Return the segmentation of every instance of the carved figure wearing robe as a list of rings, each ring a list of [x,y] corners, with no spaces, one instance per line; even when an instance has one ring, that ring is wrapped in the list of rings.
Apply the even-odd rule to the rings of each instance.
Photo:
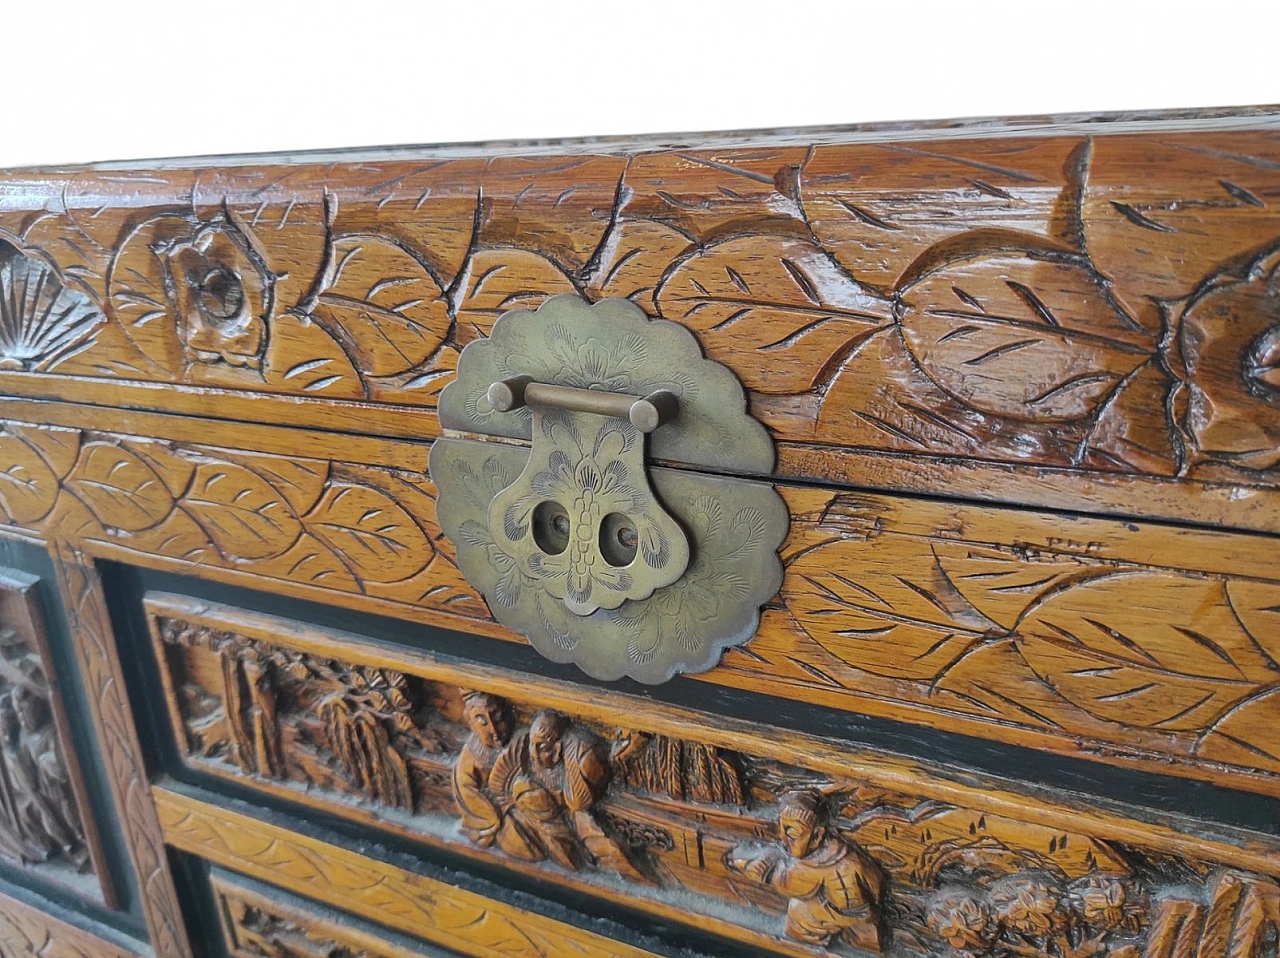
[[[768,884],[789,899],[785,930],[787,936],[807,944],[825,947],[840,939],[852,947],[873,951],[880,951],[879,913],[886,882],[884,871],[862,849],[833,832],[828,826],[817,798],[808,793],[792,793],[783,798],[778,823],[780,845],[769,846],[762,850],[741,846],[730,853],[727,864],[732,871]]]
[[[473,692],[466,696],[463,704],[464,720],[470,732],[460,751],[453,768],[453,792],[461,817],[461,829],[470,840],[481,847],[496,847],[514,857],[528,861],[537,861],[542,857],[515,820],[506,814],[506,810],[491,786],[491,775],[500,756],[511,742],[511,720],[505,700],[487,693]]]
[[[588,865],[598,865],[637,882],[650,880],[634,863],[624,847],[602,827],[593,810],[607,790],[612,777],[606,749],[600,739],[588,731],[571,724],[565,715],[550,709],[537,712],[527,731],[518,732],[496,763],[490,785],[500,796],[534,849],[561,866],[575,870]]]
[[[49,716],[48,703],[40,694],[25,686],[21,686],[13,691],[12,702],[18,716],[20,735],[14,771],[14,782],[22,815],[34,836],[52,853],[60,849],[71,859],[82,865],[88,862],[81,838],[82,828],[75,802],[73,787]]]
[[[30,839],[25,813],[26,805],[25,797],[20,790],[20,782],[25,781],[20,766],[22,759],[19,753],[19,719],[9,694],[0,698],[0,855],[24,864],[41,861],[48,857],[48,851]]]

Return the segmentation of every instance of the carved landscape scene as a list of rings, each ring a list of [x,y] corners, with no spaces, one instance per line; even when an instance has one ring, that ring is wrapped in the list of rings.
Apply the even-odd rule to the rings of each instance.
[[[548,693],[500,694],[455,667],[433,664],[425,672],[349,661],[342,644],[310,629],[293,641],[287,622],[157,596],[148,603],[174,721],[189,764],[384,829],[577,887],[608,887],[621,880],[633,905],[676,916],[691,912],[723,933],[796,954],[864,952],[1085,957],[1104,954],[1174,958],[1194,949],[1225,958],[1255,958],[1274,943],[1280,923],[1280,891],[1271,879],[1143,845],[973,808],[869,779],[847,780],[769,756],[791,753],[760,738],[753,749],[725,747],[711,727],[690,722],[683,735],[625,726],[626,701],[614,702],[617,725],[582,717]]]
[[[38,631],[44,628],[30,584],[15,580],[0,570],[0,860],[21,868],[35,867],[41,874],[92,897],[101,897],[79,802],[78,766],[70,762],[55,716],[58,701],[43,653],[47,639]]]

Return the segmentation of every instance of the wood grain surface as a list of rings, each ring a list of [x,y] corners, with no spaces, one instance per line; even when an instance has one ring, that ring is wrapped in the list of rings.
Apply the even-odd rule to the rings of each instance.
[[[124,948],[90,931],[83,929],[13,896],[0,891],[0,952],[8,958],[135,958],[146,953],[142,949]]]
[[[962,892],[970,896],[1026,894],[1039,882],[1073,947],[1093,938],[1111,950],[1144,945],[1162,929],[1153,900],[1209,900],[1232,867],[1260,868],[1263,875],[1229,872],[1264,895],[1278,894],[1268,876],[1280,871],[1280,841],[1239,829],[1211,834],[1195,820],[1094,805],[1065,795],[1057,803],[1019,794],[1015,784],[913,765],[817,738],[647,702],[643,699],[385,647],[300,622],[179,596],[156,594],[145,600],[176,736],[188,767],[360,825],[367,834],[402,836],[505,868],[538,883],[560,884],[771,951],[803,956],[825,947],[934,954],[947,944],[939,900]],[[1108,923],[1071,911],[1072,896],[1126,901],[1125,922]],[[784,829],[793,818],[811,830],[799,852]],[[1233,953],[1246,956],[1268,933],[1260,928],[1252,942],[1238,942]]]
[[[219,871],[211,879],[228,952],[235,958],[309,958],[319,955],[329,958],[447,958],[461,953],[427,949],[419,943],[394,943],[343,916],[233,875]]]
[[[1276,643],[1280,589],[1271,537],[780,485],[792,513],[792,531],[783,551],[786,573],[780,597],[766,609],[758,635],[699,680],[1123,764],[1280,795],[1280,650]],[[145,436],[8,422],[0,437],[26,481],[17,495],[0,489],[0,504],[15,525],[79,542],[91,554],[164,567],[509,639],[459,573],[436,523],[434,490],[421,467],[425,447],[388,440],[329,441],[333,456],[364,449],[379,466],[288,453],[327,452],[289,430],[218,425],[142,414],[41,405],[46,422],[98,419],[105,425],[145,424]],[[210,442],[238,443],[240,448],[173,441],[197,433]]]
[[[692,329],[710,356],[731,366],[751,391],[751,409],[781,441],[778,476],[1280,531],[1274,472],[1280,459],[1280,215],[1280,138],[1273,115],[1227,118],[1019,132],[985,131],[765,138],[721,147],[653,149],[623,143],[522,156],[476,148],[410,152],[350,161],[300,157],[254,165],[147,164],[0,173],[1,284],[10,290],[0,356],[2,392],[164,408],[263,422],[288,421],[397,436],[435,435],[434,399],[452,376],[459,348],[487,331],[498,313],[568,291],[592,299],[618,295]]]
[[[149,782],[132,710],[125,694],[125,679],[100,578],[91,560],[63,541],[54,556],[60,590],[67,611],[77,663],[88,692],[89,711],[107,774],[115,813],[138,884],[142,911],[149,935],[150,947],[157,958],[189,958],[193,954],[152,800]]]
[[[224,867],[335,907],[358,911],[389,927],[440,944],[465,955],[526,958],[556,958],[567,953],[590,958],[640,958],[654,952],[445,883],[247,815],[211,805],[167,788],[156,788],[156,805],[168,843]]]
[[[0,567],[0,710],[3,714],[3,733],[0,739],[0,858],[63,884],[70,891],[117,909],[120,897],[107,869],[99,828],[88,799],[87,786],[72,734],[62,689],[70,679],[55,668],[45,618],[39,604],[39,579],[18,571]]]

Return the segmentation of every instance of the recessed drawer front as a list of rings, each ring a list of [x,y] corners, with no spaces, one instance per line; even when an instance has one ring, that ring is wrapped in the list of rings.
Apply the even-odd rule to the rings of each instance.
[[[694,331],[708,355],[734,369],[781,444],[778,476],[822,481],[835,475],[865,485],[1278,530],[1274,469],[1280,452],[1280,311],[1273,287],[1280,234],[1280,146],[1274,114],[1246,109],[1229,116],[939,130],[832,131],[697,139],[677,144],[625,140],[546,147],[461,147],[211,165],[173,163],[0,173],[0,287],[24,291],[13,347],[0,354],[0,389],[50,397],[406,436],[437,435],[436,398],[454,374],[459,351],[514,305],[532,309],[553,294],[625,299]]]
[[[1192,946],[1213,955],[1221,940],[1249,955],[1280,928],[1280,840],[1270,836],[1079,799],[1048,800],[1006,782],[868,753],[836,742],[652,703],[644,699],[390,647],[292,620],[168,594],[151,594],[144,602],[182,762],[192,771],[244,785],[305,815],[314,811],[356,823],[368,834],[439,849],[541,884],[572,889],[677,924],[688,923],[743,945],[800,956],[825,947],[934,954],[952,944],[1027,946],[1051,928],[1070,944],[1173,958]],[[309,840],[228,812],[219,824],[177,792],[158,797],[168,841],[178,847],[328,902],[386,920],[371,898],[344,903],[342,887],[301,864]]]
[[[219,870],[212,873],[211,884],[228,954],[236,958],[274,958],[316,955],[338,958],[348,955],[358,955],[362,958],[445,958],[460,952],[445,952],[415,941],[397,941],[359,921],[289,895],[277,889]]]
[[[1280,580],[1271,537],[781,485],[791,518],[781,593],[765,607],[757,634],[696,680],[1166,773],[1280,795],[1280,646]],[[503,639],[518,638],[492,621],[484,602],[459,573],[436,516],[436,490],[425,473],[428,446],[99,410],[93,415],[116,432],[6,422],[0,441],[32,479],[15,511],[17,524],[52,537],[73,533],[96,555],[199,574]],[[70,422],[81,414],[54,406],[41,413]],[[209,444],[189,442],[196,429]]]
[[[348,909],[397,932],[444,946],[449,952],[480,958],[553,958],[568,953],[590,958],[646,958],[656,952],[619,940],[614,927],[600,921],[593,930],[476,893],[449,883],[263,820],[262,810],[231,810],[167,788],[156,788],[153,796],[168,845],[219,866],[339,909]],[[281,947],[300,944],[296,937],[279,943]],[[302,936],[302,945],[313,945]]]
[[[98,928],[103,934],[89,931],[26,901],[0,891],[0,948],[3,954],[15,958],[136,958],[153,953],[140,943],[126,948],[105,936],[119,937],[104,928]]]

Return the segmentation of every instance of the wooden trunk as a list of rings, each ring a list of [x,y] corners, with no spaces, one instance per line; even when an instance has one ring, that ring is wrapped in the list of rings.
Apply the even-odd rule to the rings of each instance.
[[[291,956],[892,954],[984,958],[1276,958],[1280,916],[1280,116],[1264,109],[690,137],[495,144],[0,171],[0,952],[32,955]],[[780,495],[780,587],[713,666],[652,685],[603,681],[536,653],[492,586],[468,579],[467,535],[431,450],[471,442],[516,473],[546,438],[459,430],[441,394],[512,311],[536,311],[559,295],[595,305],[623,300],[654,324],[676,323],[737,381],[777,453],[772,471],[698,464],[650,446],[655,500],[698,480],[719,491],[697,521],[749,524],[745,479]],[[645,607],[691,643],[717,607],[754,613],[752,585],[710,568],[705,528],[681,514],[691,549],[684,598]],[[588,334],[550,385],[626,394],[624,360]]]

